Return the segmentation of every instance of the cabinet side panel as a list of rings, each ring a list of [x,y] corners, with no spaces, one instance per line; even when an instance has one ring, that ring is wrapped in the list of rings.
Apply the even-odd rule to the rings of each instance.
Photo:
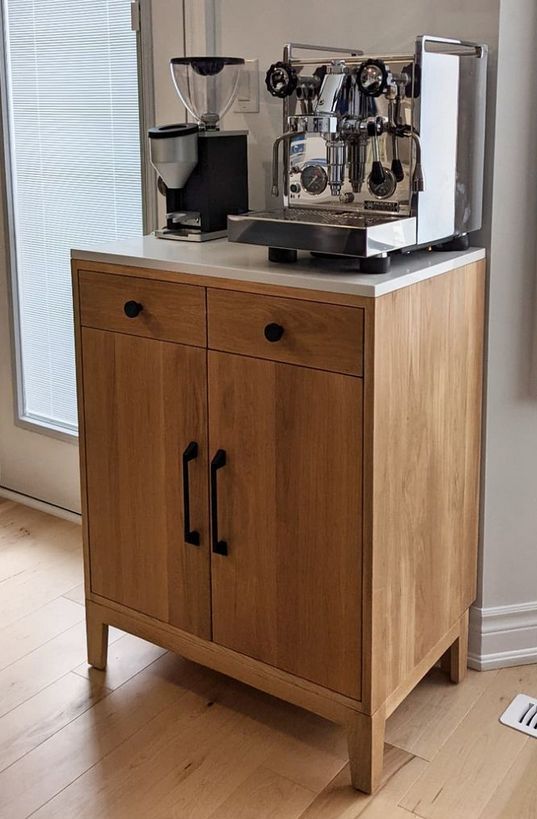
[[[414,668],[455,623],[475,599],[478,534],[485,264],[481,261],[378,298],[375,315],[374,458],[373,491],[373,640],[372,711],[409,678]]]

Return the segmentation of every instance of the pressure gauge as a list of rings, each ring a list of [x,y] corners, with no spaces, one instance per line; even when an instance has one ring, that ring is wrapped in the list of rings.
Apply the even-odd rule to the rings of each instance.
[[[303,188],[311,194],[316,195],[323,193],[327,186],[328,180],[325,169],[321,165],[313,164],[312,165],[308,165],[302,170],[301,177],[301,181]]]
[[[384,177],[382,181],[375,181],[373,178],[373,174],[370,174],[368,181],[368,186],[371,193],[379,199],[385,199],[390,197],[394,194],[397,187],[397,181],[392,171],[384,167]]]

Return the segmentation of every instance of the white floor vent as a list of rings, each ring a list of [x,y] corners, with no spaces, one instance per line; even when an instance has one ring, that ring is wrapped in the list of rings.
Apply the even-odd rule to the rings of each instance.
[[[518,694],[500,717],[500,722],[505,725],[513,728],[524,733],[537,738],[537,697],[533,697],[523,694]]]

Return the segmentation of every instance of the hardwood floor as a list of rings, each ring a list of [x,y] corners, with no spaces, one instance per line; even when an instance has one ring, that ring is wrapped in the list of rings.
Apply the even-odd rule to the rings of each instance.
[[[387,722],[384,785],[374,798],[352,791],[344,730],[311,714],[168,653],[137,638],[112,629],[107,672],[89,669],[85,661],[80,527],[0,498],[0,817],[53,819],[328,819],[413,819],[537,819],[537,742],[499,724],[498,717],[516,692],[537,693],[537,665],[483,673],[471,672],[460,686],[453,686],[439,669],[430,673]]]

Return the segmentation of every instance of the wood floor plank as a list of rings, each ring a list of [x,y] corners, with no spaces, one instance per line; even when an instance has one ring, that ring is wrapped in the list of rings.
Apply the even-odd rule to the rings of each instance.
[[[464,685],[454,685],[441,669],[433,669],[403,702],[387,721],[386,730],[386,742],[430,761],[446,741],[497,675],[497,671],[481,672],[468,670]]]
[[[49,819],[76,815],[78,819],[88,819],[106,815],[135,818],[170,819],[195,815],[197,819],[210,816],[216,805],[221,804],[266,757],[266,732],[252,730],[248,720],[219,705],[216,700],[219,688],[228,684],[223,678],[213,680],[211,692],[206,673],[198,686],[186,693],[138,731],[130,740],[117,748],[36,813],[38,819]]]
[[[8,508],[0,508],[0,578],[5,578],[5,565],[11,565],[11,560],[18,559],[23,569],[27,556],[32,557],[36,564],[48,561],[69,549],[79,548],[81,544],[81,535],[80,526],[34,509],[17,504],[13,504]]]
[[[85,624],[81,621],[46,643],[0,671],[0,717],[36,694],[42,689],[62,677],[83,662],[86,655]],[[111,644],[124,636],[122,632],[111,629],[109,639]]]
[[[81,531],[78,525],[16,503],[7,502],[0,509],[0,622],[4,627],[27,615],[73,588],[82,581]]]
[[[346,763],[348,758],[346,733],[343,728],[311,713],[234,681],[221,693],[220,702],[233,710],[240,700],[240,713],[262,722],[271,730],[271,750],[265,761],[265,766],[304,787],[317,793],[327,785]]]
[[[38,746],[90,708],[108,693],[100,681],[90,680],[70,672],[0,718],[0,772]]]
[[[77,603],[83,606],[85,605],[85,595],[84,584],[80,583],[72,589],[65,593],[63,596],[67,599]]]
[[[73,669],[75,673],[93,681],[98,685],[103,686],[110,690],[114,690],[122,685],[129,679],[167,652],[166,650],[133,635],[127,634],[109,646],[107,670],[103,671],[90,667],[85,661]]]
[[[64,593],[82,581],[83,573],[82,561],[78,550],[67,550],[64,556],[49,564],[38,568],[34,571],[24,572],[3,582],[1,586],[0,605],[0,621],[4,627],[31,613]]]
[[[428,763],[400,749],[385,745],[385,761],[381,788],[374,797],[358,792],[351,787],[349,764],[347,764],[328,786],[324,789],[304,812],[299,819],[354,819],[367,814],[367,810],[377,803],[385,813],[395,808],[410,786],[425,769]]]
[[[531,740],[523,734],[507,728],[498,721],[500,715],[517,692],[537,690],[537,665],[502,670],[441,749],[424,773],[416,782],[401,802],[401,806],[427,819],[477,819],[483,811],[491,795],[491,787],[501,780],[514,759]]]
[[[276,773],[268,768],[261,766],[254,771],[214,812],[210,814],[210,819],[264,819],[298,819],[304,809],[315,797],[315,793]]]
[[[51,800],[122,743],[130,747],[133,738],[139,730],[153,721],[172,703],[178,704],[194,685],[199,689],[204,683],[209,691],[215,684],[215,675],[171,655],[166,654],[126,683],[12,765],[0,774],[0,816],[12,819],[24,819]],[[73,812],[64,814],[62,819],[80,816],[77,807]],[[145,783],[138,780],[138,787],[144,787]],[[94,813],[92,819],[99,815]]]
[[[515,757],[511,766],[506,772],[499,786],[493,790],[490,798],[481,814],[479,819],[534,819],[537,815],[537,744],[535,740],[529,739],[520,753]]]
[[[58,597],[37,610],[32,612],[11,625],[0,629],[0,671],[46,643],[76,624],[84,621],[84,610],[72,601]]]

